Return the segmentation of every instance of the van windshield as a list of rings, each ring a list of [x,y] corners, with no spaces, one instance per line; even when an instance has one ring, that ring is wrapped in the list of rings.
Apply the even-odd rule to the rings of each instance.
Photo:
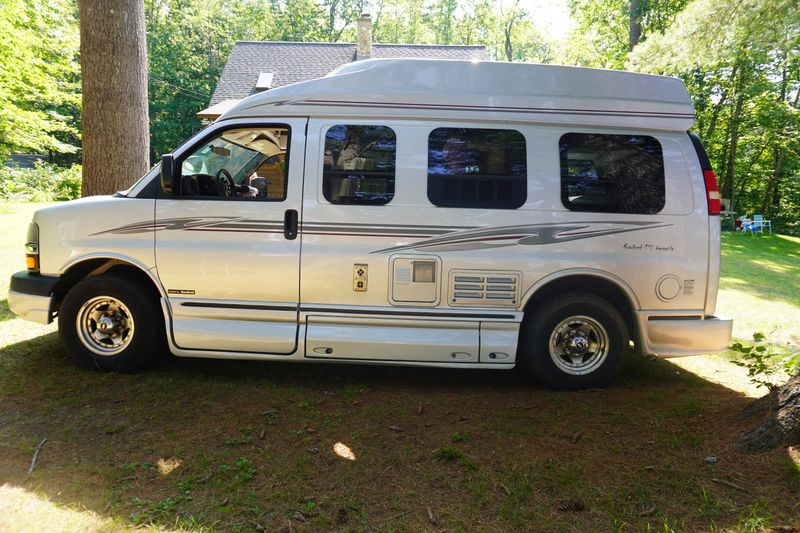
[[[240,183],[250,170],[256,166],[262,157],[261,153],[220,137],[213,140],[185,160],[183,164],[183,174],[204,174],[214,176],[223,168],[228,171],[236,183]]]

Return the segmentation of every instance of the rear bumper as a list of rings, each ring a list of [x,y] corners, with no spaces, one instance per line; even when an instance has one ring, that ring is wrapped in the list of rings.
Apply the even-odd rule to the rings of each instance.
[[[21,318],[43,324],[49,324],[52,320],[51,303],[53,290],[59,279],[58,277],[36,275],[23,271],[13,274],[10,283],[10,289],[8,295],[8,302],[10,310]]]
[[[641,350],[643,354],[654,354],[661,357],[674,357],[714,353],[726,350],[730,344],[733,320],[729,319],[707,316],[645,311],[636,312],[640,334]]]

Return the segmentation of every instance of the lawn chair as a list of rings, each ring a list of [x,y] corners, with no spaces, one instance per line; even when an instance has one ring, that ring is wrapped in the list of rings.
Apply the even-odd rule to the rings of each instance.
[[[750,233],[751,235],[754,233],[755,225],[754,221],[747,218],[744,214],[738,219],[740,224],[737,230],[741,234]]]
[[[763,215],[755,214],[753,217],[753,226],[752,233],[760,232],[763,234],[764,227],[768,229],[771,235],[771,220],[763,220]]]

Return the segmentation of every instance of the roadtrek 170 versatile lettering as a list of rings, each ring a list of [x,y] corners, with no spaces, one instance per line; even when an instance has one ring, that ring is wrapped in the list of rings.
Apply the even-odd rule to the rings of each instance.
[[[56,316],[65,347],[78,364],[105,370],[136,370],[167,348],[176,356],[501,369],[522,365],[551,387],[571,389],[604,386],[615,377],[632,345],[637,352],[667,357],[723,351],[730,340],[731,321],[715,317],[720,261],[720,200],[714,173],[700,141],[691,131],[694,107],[679,79],[624,72],[530,64],[399,59],[359,61],[342,67],[323,78],[266,91],[246,98],[171,154],[128,190],[109,197],[86,198],[36,211],[27,239],[28,269],[11,277],[10,309],[26,319],[49,324]]]

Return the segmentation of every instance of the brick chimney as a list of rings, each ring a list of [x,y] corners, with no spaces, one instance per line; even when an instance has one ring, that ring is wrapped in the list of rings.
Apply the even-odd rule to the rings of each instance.
[[[357,39],[356,60],[369,59],[371,55],[372,37],[372,23],[370,13],[363,13],[357,21]]]

